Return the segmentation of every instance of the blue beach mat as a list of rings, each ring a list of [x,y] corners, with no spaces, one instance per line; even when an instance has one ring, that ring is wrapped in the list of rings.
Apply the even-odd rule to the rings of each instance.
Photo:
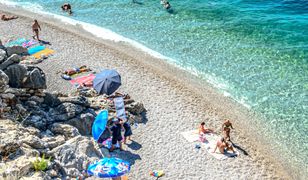
[[[5,44],[6,47],[18,46],[22,46],[23,43],[27,41],[25,38],[19,38],[16,40],[10,41]]]
[[[29,54],[32,55],[36,53],[45,49],[45,47],[43,46],[35,46],[37,47],[30,48],[28,51]]]

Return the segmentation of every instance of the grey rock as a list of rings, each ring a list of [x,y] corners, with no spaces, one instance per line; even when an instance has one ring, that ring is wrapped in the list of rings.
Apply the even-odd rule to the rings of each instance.
[[[42,149],[47,148],[48,144],[42,140],[38,137],[33,135],[28,135],[30,136],[26,136],[23,140],[22,139],[23,143],[27,144],[33,148],[38,149]]]
[[[61,104],[61,102],[57,96],[53,94],[49,93],[45,93],[44,102],[42,103],[49,105],[51,107],[55,107]]]
[[[23,88],[40,89],[46,89],[47,87],[46,82],[46,78],[45,74],[40,68],[33,66],[27,66],[27,77],[23,82]]]
[[[1,69],[0,72],[0,91],[2,92],[6,89],[9,82],[9,78]]]
[[[95,148],[94,143],[89,139],[91,138],[80,136],[78,136],[72,139],[71,139],[64,144],[54,149],[50,152],[53,156],[54,157],[54,161],[60,164],[64,169],[66,175],[70,177],[76,177],[81,174],[83,170],[87,168],[87,163],[89,162],[93,162],[102,158],[102,154]]]
[[[80,114],[79,118],[74,118],[67,121],[66,123],[71,125],[77,128],[79,132],[83,135],[91,135],[92,124],[93,124],[95,117],[90,113]]]
[[[7,94],[1,94],[1,98],[4,99],[12,100],[16,98],[14,94],[10,93],[5,93]]]
[[[27,71],[26,67],[23,65],[16,64],[9,66],[4,72],[9,78],[9,86],[15,88],[21,88],[24,86],[22,86],[24,78],[26,77]]]
[[[39,129],[40,130],[46,130],[47,128],[47,121],[46,119],[41,117],[42,116],[34,115],[29,117],[23,121],[23,125],[27,126],[31,126]]]
[[[6,49],[8,57],[9,56],[14,55],[12,54],[23,55],[28,55],[28,51],[27,48],[25,48],[21,46],[13,46],[11,47],[7,47]]]
[[[74,127],[70,125],[66,124],[59,123],[56,123],[52,124],[49,128],[51,132],[57,135],[64,135],[66,139],[69,139],[77,136],[80,135],[80,134],[77,128]]]
[[[16,104],[16,108],[21,115],[25,115],[27,113],[27,109],[24,108],[22,104]]]
[[[30,100],[26,102],[25,105],[31,108],[33,108],[37,106],[37,102]]]
[[[1,49],[0,50],[0,63],[4,62],[6,58],[6,54],[5,50]]]
[[[11,56],[2,63],[0,65],[0,69],[3,70],[4,70],[9,66],[13,64],[18,64],[20,62],[21,58],[21,57],[15,54]]]
[[[83,106],[87,106],[88,107],[90,105],[87,99],[88,98],[86,98],[82,96],[77,96],[75,97],[59,97],[59,100],[63,103],[71,103]]]
[[[84,109],[84,107],[82,106],[70,103],[64,103],[59,105],[55,108],[50,109],[49,113],[50,117],[51,117],[56,121],[65,121],[72,118],[81,113]]]
[[[41,98],[37,96],[32,96],[28,99],[31,101],[33,101],[39,104],[43,103],[44,102],[44,98]]]
[[[51,149],[52,149],[61,145],[65,143],[65,139],[64,136],[59,135],[55,137],[43,137],[42,140],[46,143],[48,148]]]

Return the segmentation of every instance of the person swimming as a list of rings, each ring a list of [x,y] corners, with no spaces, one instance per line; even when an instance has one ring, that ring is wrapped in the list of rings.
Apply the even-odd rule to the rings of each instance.
[[[171,6],[169,2],[167,0],[164,5],[164,8],[167,9],[167,10],[171,8]]]
[[[69,13],[70,16],[72,13],[72,9],[70,4],[68,3],[64,3],[61,7],[63,11],[65,11]]]

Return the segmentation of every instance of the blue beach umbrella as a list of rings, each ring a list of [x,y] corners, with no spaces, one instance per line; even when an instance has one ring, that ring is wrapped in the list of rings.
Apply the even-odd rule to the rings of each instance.
[[[120,87],[121,83],[121,77],[119,73],[115,70],[111,70],[107,69],[105,71],[104,69],[101,73],[97,74],[93,81],[93,86],[97,93],[101,94],[105,94],[109,95],[113,93]]]
[[[101,178],[113,178],[117,177],[122,176],[130,171],[130,165],[128,162],[118,158],[104,158],[93,164],[89,165],[87,172],[89,175],[94,176]]]
[[[108,119],[108,110],[104,110],[100,112],[96,117],[94,122],[92,126],[92,133],[94,140],[96,140],[97,141],[104,131],[105,130]]]

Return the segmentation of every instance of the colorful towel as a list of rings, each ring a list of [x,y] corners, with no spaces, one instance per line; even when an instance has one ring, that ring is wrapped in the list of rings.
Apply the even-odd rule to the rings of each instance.
[[[112,138],[108,138],[107,140],[103,141],[102,145],[106,148],[110,149],[112,145]],[[115,148],[120,148],[120,146],[118,142],[117,143],[115,146]]]
[[[45,49],[45,47],[43,46],[35,46],[37,47],[30,48],[28,51],[29,54],[32,55],[36,53]]]
[[[44,56],[48,56],[54,53],[54,50],[53,50],[46,48],[45,49],[38,52],[32,55],[33,56],[38,59],[41,59],[43,55]]]
[[[18,46],[22,46],[23,43],[27,41],[25,38],[18,38],[17,40],[13,40],[6,43],[5,46],[7,47]]]
[[[124,101],[123,97],[117,97],[115,98],[114,99],[114,103],[116,111],[116,116],[121,119],[126,120],[127,120],[125,110]]]
[[[89,75],[78,77],[72,80],[70,80],[70,83],[74,85],[77,84],[81,86],[85,86],[86,84],[90,84],[92,83],[94,78],[95,78],[95,75],[93,74],[89,74]]]
[[[29,40],[23,43],[22,44],[23,47],[28,48],[38,43],[38,41],[34,40]]]

